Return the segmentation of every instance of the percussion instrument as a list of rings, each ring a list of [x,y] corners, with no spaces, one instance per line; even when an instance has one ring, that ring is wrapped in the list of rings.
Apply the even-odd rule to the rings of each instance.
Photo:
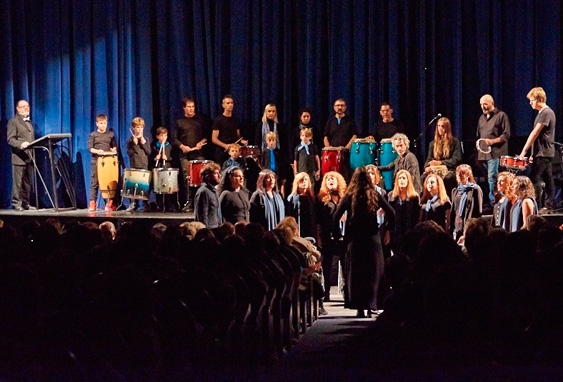
[[[352,144],[350,151],[350,166],[352,170],[354,170],[361,166],[364,166],[369,164],[373,164],[375,161],[377,145],[373,140],[361,139],[356,139]]]
[[[323,175],[331,171],[335,171],[341,174],[345,174],[344,161],[344,156],[346,149],[342,147],[326,147],[322,149],[321,169]]]
[[[162,194],[170,194],[177,193],[179,189],[178,184],[178,176],[179,170],[176,168],[154,168],[153,171],[153,188],[155,193]]]
[[[482,153],[487,154],[491,152],[493,148],[485,143],[485,139],[481,138],[476,141],[476,149]]]
[[[189,174],[189,181],[188,179],[189,186],[197,187],[203,184],[200,173],[204,165],[212,161],[206,160],[193,160],[188,162]]]
[[[251,145],[247,145],[249,146],[241,146],[240,149],[240,154],[243,158],[247,158],[251,157],[255,159],[259,159],[260,157],[260,150],[259,146]]]
[[[110,152],[106,152],[103,154],[98,154],[97,161],[97,172],[98,184],[103,198],[107,200],[115,197],[119,178],[119,170],[117,153]]]
[[[149,200],[149,190],[150,186],[151,172],[147,170],[141,169],[135,169],[131,168],[124,170],[124,191],[122,196],[132,199],[136,199]]]
[[[528,164],[528,159],[527,157],[505,156],[501,156],[500,159],[500,165],[507,168],[508,169],[516,171],[520,171],[525,170]]]
[[[447,175],[448,171],[447,166],[443,165],[436,165],[434,166],[429,166],[431,170],[431,173],[436,175],[442,178],[442,179]]]
[[[385,166],[391,164],[398,156],[398,155],[393,148],[391,139],[382,139],[380,143],[380,155],[379,162],[380,166]],[[394,170],[382,170],[382,176],[386,190],[390,190],[394,188],[393,187]]]

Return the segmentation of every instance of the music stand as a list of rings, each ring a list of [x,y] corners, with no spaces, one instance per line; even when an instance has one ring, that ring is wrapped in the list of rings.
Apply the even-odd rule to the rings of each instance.
[[[29,155],[35,168],[36,172],[40,179],[47,195],[56,212],[59,210],[59,204],[56,186],[55,167],[53,157],[53,148],[56,148],[57,143],[68,138],[72,137],[72,133],[54,133],[52,134],[48,134],[33,141],[26,147],[26,150],[31,150],[42,149],[47,151],[51,173],[52,190],[53,194],[52,197],[50,191],[45,183],[43,177],[40,172],[35,159],[35,155]],[[71,197],[71,201],[73,204],[73,209],[76,208],[76,203],[70,194],[73,194],[72,183],[65,179],[63,181],[67,187],[67,191]],[[64,178],[63,173],[62,175],[59,169],[59,173],[63,179]]]

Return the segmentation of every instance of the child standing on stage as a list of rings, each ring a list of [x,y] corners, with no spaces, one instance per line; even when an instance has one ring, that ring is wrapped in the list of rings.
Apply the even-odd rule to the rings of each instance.
[[[88,141],[88,151],[92,154],[91,163],[90,193],[89,206],[89,211],[92,212],[96,210],[96,204],[98,189],[97,158],[101,155],[108,152],[117,153],[117,145],[114,132],[112,131],[107,131],[107,116],[103,114],[99,114],[96,118],[96,125],[97,129],[89,134]],[[114,210],[114,204],[111,199],[107,201],[105,208],[106,211]]]
[[[228,152],[230,156],[223,164],[222,167],[222,171],[224,171],[228,168],[232,166],[240,167],[241,169],[245,169],[245,164],[243,158],[240,157],[240,145],[239,145],[235,143],[230,145],[229,146]]]
[[[299,145],[295,148],[294,155],[293,170],[295,175],[301,172],[304,172],[308,174],[311,181],[311,188],[314,189],[315,183],[320,177],[320,160],[317,146],[312,141],[313,134],[310,128],[301,129],[300,135],[301,141]]]
[[[266,134],[266,149],[262,153],[262,160],[263,168],[271,170],[277,175],[279,191],[283,198],[285,198],[285,185],[287,177],[287,165],[280,154],[280,150],[276,148],[277,144],[277,136],[275,132],[271,131]]]
[[[136,117],[131,121],[132,135],[127,141],[127,151],[130,161],[130,167],[136,169],[148,170],[148,159],[151,152],[150,144],[143,134],[145,123],[141,117]],[[137,204],[133,198],[127,211],[136,211],[142,204],[141,199]]]
[[[158,169],[168,169],[172,167],[171,158],[172,147],[168,141],[168,130],[164,127],[159,127],[156,131],[156,137],[157,139],[152,147],[152,151],[151,158],[153,159],[154,167]],[[173,194],[163,193],[160,196],[156,196],[157,209],[164,212],[168,209],[172,211],[176,210],[175,202],[174,198],[177,202],[177,195],[176,198]],[[153,172],[153,177],[157,174]]]

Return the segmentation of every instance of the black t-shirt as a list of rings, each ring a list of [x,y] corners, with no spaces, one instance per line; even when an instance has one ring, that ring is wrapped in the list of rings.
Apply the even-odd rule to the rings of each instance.
[[[240,124],[235,117],[227,117],[223,115],[219,115],[219,116],[215,118],[213,125],[213,130],[218,130],[219,134],[218,139],[224,143],[229,144],[236,142],[238,138],[237,130],[240,130]]]

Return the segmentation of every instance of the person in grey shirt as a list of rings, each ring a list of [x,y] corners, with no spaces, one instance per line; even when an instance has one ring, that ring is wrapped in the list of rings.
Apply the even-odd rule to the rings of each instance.
[[[209,164],[204,165],[200,173],[204,183],[200,186],[195,195],[194,200],[194,206],[195,220],[205,224],[206,227],[210,229],[216,228],[220,226],[222,221],[219,199],[217,191],[217,185],[219,184],[221,177],[221,169],[219,165],[213,162],[207,163]]]
[[[487,174],[489,190],[488,196],[491,207],[495,204],[495,197],[496,187],[500,157],[508,154],[508,140],[510,137],[510,125],[508,117],[504,112],[495,107],[494,100],[491,95],[485,94],[480,99],[480,105],[483,113],[478,120],[477,129],[477,138],[484,141],[485,150],[479,149],[477,158],[484,168]]]

